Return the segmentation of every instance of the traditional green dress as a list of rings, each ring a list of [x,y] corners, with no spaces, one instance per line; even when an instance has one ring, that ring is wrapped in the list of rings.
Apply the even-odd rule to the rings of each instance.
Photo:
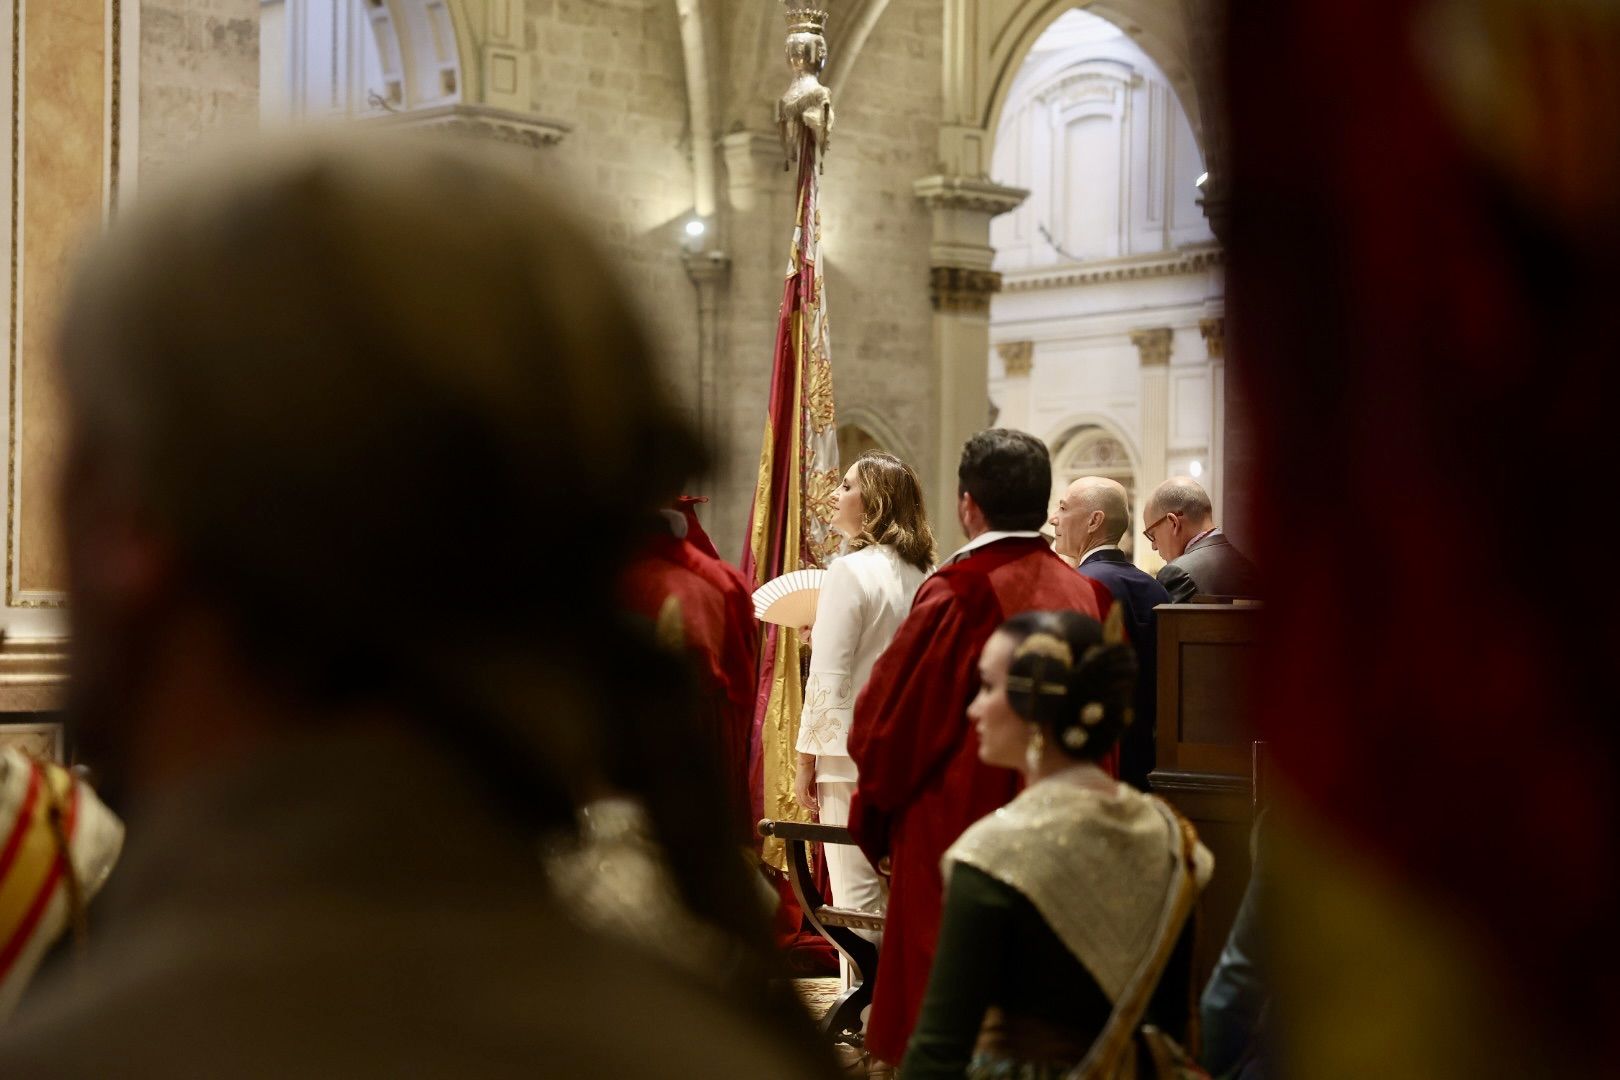
[[[920,1019],[900,1072],[908,1080],[980,1079],[1046,1080],[1063,1076],[1081,1060],[1110,1017],[1115,1001],[1154,946],[1181,840],[1149,797],[1112,781],[1095,766],[1081,765],[1031,785],[1010,804],[972,826],[946,854],[947,893],[940,940]],[[1185,1037],[1190,1011],[1191,924],[1187,924],[1150,1006],[1147,1020],[1178,1039]],[[1198,885],[1207,882],[1214,861],[1201,844],[1196,853]]]

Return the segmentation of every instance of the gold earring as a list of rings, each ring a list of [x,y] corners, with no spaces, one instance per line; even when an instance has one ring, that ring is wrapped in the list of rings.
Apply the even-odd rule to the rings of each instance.
[[[1038,768],[1044,755],[1045,745],[1044,733],[1038,725],[1031,725],[1033,730],[1030,738],[1026,746],[1025,760],[1026,770],[1030,773],[1034,773]]]

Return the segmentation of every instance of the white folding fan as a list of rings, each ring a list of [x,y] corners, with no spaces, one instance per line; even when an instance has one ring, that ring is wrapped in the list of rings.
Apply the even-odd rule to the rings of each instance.
[[[822,580],[827,572],[821,569],[805,569],[788,573],[767,582],[754,591],[753,600],[756,617],[762,621],[796,628],[813,624]]]

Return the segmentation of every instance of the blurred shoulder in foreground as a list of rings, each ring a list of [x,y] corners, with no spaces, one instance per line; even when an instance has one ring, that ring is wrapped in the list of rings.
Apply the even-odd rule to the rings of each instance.
[[[129,844],[98,909],[86,962],[39,986],[0,1037],[0,1076],[818,1076],[809,1028],[770,988],[764,920],[729,837],[718,784],[678,801],[643,784],[637,721],[656,701],[666,726],[697,722],[681,673],[619,614],[615,586],[642,523],[665,493],[703,465],[695,441],[669,406],[630,301],[577,220],[523,174],[463,144],[347,138],[346,144],[292,143],[259,148],[199,169],[124,213],[81,265],[68,299],[59,349],[69,428],[59,505],[73,599],[70,718],[79,755],[97,768],[104,797],[128,819]],[[554,896],[539,857],[545,839],[577,831],[580,809],[610,795],[642,801],[692,917],[730,936],[732,967],[705,980],[577,926]]]

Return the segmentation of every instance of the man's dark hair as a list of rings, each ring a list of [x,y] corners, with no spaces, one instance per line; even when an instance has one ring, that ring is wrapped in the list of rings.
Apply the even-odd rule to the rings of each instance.
[[[995,531],[1036,531],[1046,522],[1051,490],[1051,471],[1049,454],[1043,442],[1024,432],[999,428],[977,432],[965,444],[959,466],[959,492],[969,493],[984,514],[989,528]]]

